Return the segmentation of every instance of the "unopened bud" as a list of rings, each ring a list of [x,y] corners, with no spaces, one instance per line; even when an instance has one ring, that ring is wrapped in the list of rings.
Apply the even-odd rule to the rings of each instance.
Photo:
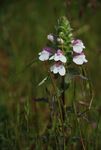
[[[52,43],[54,40],[54,36],[52,34],[48,34],[50,35],[47,35],[47,39],[51,41]]]
[[[61,44],[65,43],[64,42],[62,38],[57,38],[57,41]]]

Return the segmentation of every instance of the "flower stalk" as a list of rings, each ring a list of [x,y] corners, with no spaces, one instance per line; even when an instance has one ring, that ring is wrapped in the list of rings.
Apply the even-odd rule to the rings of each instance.
[[[58,116],[53,116],[53,120],[56,119],[56,124],[54,125],[54,129],[59,127],[57,126],[61,126],[62,130],[59,134],[63,136],[64,137],[63,144],[65,148],[65,140],[66,142],[65,135],[65,126],[67,120],[69,120],[65,117],[67,117],[66,111],[67,107],[67,99],[65,98],[66,86],[65,88],[66,80],[66,79],[69,75],[70,77],[67,82],[69,82],[69,80],[71,80],[74,75],[74,74],[70,76],[70,74],[71,74],[70,70],[70,66],[72,66],[73,69],[72,70],[76,67],[79,69],[78,65],[79,66],[83,65],[88,62],[84,53],[85,46],[83,42],[81,40],[73,38],[72,29],[69,22],[66,17],[61,17],[58,21],[56,27],[55,25],[55,29],[54,33],[51,33],[47,35],[47,39],[48,41],[46,45],[39,54],[39,60],[43,62],[45,62],[45,67],[47,70],[49,74],[51,81],[53,89],[53,93],[55,100],[56,105],[57,103],[56,109],[54,114]],[[80,136],[83,149],[85,149],[85,147],[82,137],[81,129],[79,127]],[[73,102],[73,107],[75,116],[76,118],[77,116],[77,112]],[[58,87],[55,81],[55,80],[60,84]],[[77,123],[79,124],[79,122],[78,117],[77,119]],[[59,94],[58,92],[59,90]]]

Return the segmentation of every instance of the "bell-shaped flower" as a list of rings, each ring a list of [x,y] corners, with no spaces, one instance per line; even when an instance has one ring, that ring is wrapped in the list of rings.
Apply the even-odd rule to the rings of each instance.
[[[63,64],[59,62],[57,62],[57,63],[50,67],[50,71],[54,73],[55,74],[59,73],[61,76],[64,76],[66,72],[65,68]]]
[[[75,55],[73,58],[73,62],[77,64],[78,65],[82,65],[83,63],[87,63],[88,62],[84,54],[85,53],[80,53],[82,54]]]
[[[66,63],[67,60],[65,56],[64,56],[62,51],[61,50],[57,50],[57,51],[54,55],[49,58],[49,60],[53,60],[58,61],[65,63]]]
[[[81,53],[85,47],[82,41],[78,39],[76,40],[72,40],[72,42],[71,42],[73,47],[73,51],[76,53]]]
[[[39,60],[44,61],[48,60],[51,54],[51,48],[47,47],[43,48],[42,52],[39,53]]]
[[[47,39],[52,42],[54,41],[54,36],[52,34],[48,34],[50,35],[47,35]]]

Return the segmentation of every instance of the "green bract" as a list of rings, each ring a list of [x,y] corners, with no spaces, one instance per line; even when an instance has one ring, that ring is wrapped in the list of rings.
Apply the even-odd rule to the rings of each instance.
[[[65,53],[71,52],[72,51],[71,42],[73,38],[72,34],[71,30],[72,32],[72,29],[69,22],[66,17],[61,17],[58,21],[56,28],[56,33],[57,37],[61,38],[61,40],[62,38],[64,42],[61,46],[61,44],[58,45],[58,48],[62,49]]]

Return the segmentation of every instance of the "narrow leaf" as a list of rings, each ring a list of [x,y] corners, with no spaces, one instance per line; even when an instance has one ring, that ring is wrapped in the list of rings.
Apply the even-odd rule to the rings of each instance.
[[[41,86],[48,78],[48,76],[44,78],[38,85],[39,86]]]

